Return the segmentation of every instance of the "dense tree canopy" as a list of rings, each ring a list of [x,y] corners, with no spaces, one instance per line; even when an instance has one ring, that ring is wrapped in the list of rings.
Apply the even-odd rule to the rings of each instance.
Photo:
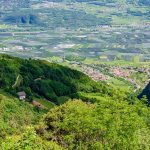
[[[84,74],[78,71],[65,67],[58,65],[59,64],[48,63],[44,61],[38,60],[24,60],[4,55],[1,55],[0,60],[0,87],[9,93],[16,95],[17,92],[21,91],[25,91],[27,94],[28,99],[32,99],[35,97],[43,97],[57,104],[58,104],[62,103],[61,98],[65,96],[65,97],[69,97],[66,99],[80,97],[79,92],[88,93],[101,93],[101,97],[106,95],[110,96],[117,95],[114,92],[113,88],[109,87],[104,83],[99,83],[94,81],[90,78]]]
[[[149,144],[150,139],[149,134],[149,124],[147,121],[150,116],[148,115],[149,109],[145,106],[141,107],[142,105],[139,101],[135,106],[131,106],[124,102],[120,103],[112,101],[102,101],[96,104],[87,104],[78,100],[72,102],[71,101],[59,107],[53,109],[45,116],[44,116],[43,120],[40,125],[37,129],[38,134],[48,141],[52,140],[56,142],[66,148],[73,149],[133,149],[150,149]]]

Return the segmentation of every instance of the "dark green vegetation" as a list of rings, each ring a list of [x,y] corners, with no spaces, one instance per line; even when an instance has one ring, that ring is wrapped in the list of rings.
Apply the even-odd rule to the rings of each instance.
[[[69,68],[39,60],[24,60],[5,55],[1,55],[0,58],[0,124],[0,141],[1,149],[8,150],[13,150],[17,149],[26,150],[59,150],[67,149],[72,150],[76,149],[99,150],[116,149],[120,150],[129,149],[133,149],[137,150],[144,149],[150,149],[149,141],[150,143],[150,120],[150,111],[145,98],[138,100],[137,98],[137,94],[132,91],[128,92],[120,87],[120,89],[114,86],[109,85],[104,82],[96,82],[92,80],[87,76],[80,72]],[[64,104],[57,106],[49,110],[45,110],[34,106],[29,102],[22,101],[15,98],[17,92],[23,90],[27,92],[27,100],[31,101],[36,98],[40,98],[40,102],[43,100],[51,101],[57,104],[65,103]],[[44,102],[46,106],[48,104]]]
[[[142,96],[146,96],[150,104],[150,83],[149,83],[142,92],[139,96],[139,98],[144,97]]]
[[[20,59],[5,55],[1,55],[0,58],[0,86],[4,91],[14,95],[21,91],[25,91],[29,100],[32,101],[35,97],[40,98],[42,97],[47,99],[57,104],[59,104],[63,103],[70,98],[74,98],[79,97],[80,99],[80,92],[87,93],[104,93],[100,96],[106,95],[111,96],[113,96],[113,92],[111,88],[109,91],[107,90],[105,85],[101,83],[97,83],[90,79],[89,77],[78,71],[69,69],[70,68],[64,67],[56,64],[50,63],[45,62],[47,61],[35,60],[30,60],[32,59],[26,60]]]

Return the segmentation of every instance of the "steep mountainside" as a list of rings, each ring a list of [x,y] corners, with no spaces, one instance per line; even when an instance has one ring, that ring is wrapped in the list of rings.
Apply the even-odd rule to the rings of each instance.
[[[94,81],[84,74],[78,71],[74,70],[56,64],[45,62],[47,61],[35,60],[25,60],[8,56],[6,55],[1,55],[0,58],[0,88],[7,92],[12,94],[16,96],[17,92],[24,91],[27,93],[27,98],[32,101],[34,97],[43,97],[57,104],[63,103],[68,99],[77,97],[80,98],[80,94],[78,93],[98,93],[102,96],[112,96],[113,92],[111,88],[107,87],[107,85],[103,83],[99,83]]]

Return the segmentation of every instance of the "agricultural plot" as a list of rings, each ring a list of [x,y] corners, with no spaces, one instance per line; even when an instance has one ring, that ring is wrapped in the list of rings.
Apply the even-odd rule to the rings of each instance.
[[[150,52],[150,47],[149,43],[150,39],[150,35],[149,28],[133,28],[127,26],[123,28],[119,27],[108,27],[104,26],[102,27],[98,27],[94,29],[88,29],[70,30],[62,29],[50,31],[50,30],[38,32],[34,31],[15,32],[1,32],[0,35],[1,46],[0,48],[1,52],[6,53],[11,53],[16,54],[20,56],[26,54],[27,57],[38,57],[42,58],[54,56],[59,56],[61,57],[71,55],[80,56],[90,58],[101,58],[103,62],[103,56],[105,55],[108,57],[105,57],[106,61],[111,61],[120,57],[125,60],[132,60],[135,55],[140,56],[139,61],[148,61],[148,56]]]
[[[146,1],[135,1],[133,2],[124,0],[120,1],[116,0],[112,2],[105,0],[100,2],[98,1],[65,1],[67,0],[59,1],[55,0],[43,1],[34,1],[30,0],[26,1],[16,1],[10,0],[7,2],[0,0],[0,7],[0,53],[4,53],[25,58],[31,58],[42,59],[63,64],[79,64],[88,65],[101,73],[97,73],[97,77],[93,77],[93,75],[89,74],[92,78],[101,79],[107,79],[111,83],[123,84],[127,85],[131,83],[134,86],[139,87],[143,87],[148,77],[144,73],[132,72],[129,79],[122,80],[122,77],[113,78],[119,74],[113,75],[110,70],[108,75],[106,72],[108,70],[103,70],[99,65],[104,64],[108,67],[110,66],[121,67],[124,65],[134,67],[134,66],[142,68],[146,64],[150,62],[150,16],[149,3]],[[79,69],[87,74],[89,73],[82,68],[83,67],[75,66]],[[96,69],[91,66],[95,63]],[[136,79],[132,79],[134,75]]]

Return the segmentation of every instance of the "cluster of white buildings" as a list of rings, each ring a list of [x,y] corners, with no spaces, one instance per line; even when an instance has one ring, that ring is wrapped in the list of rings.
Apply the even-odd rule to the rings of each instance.
[[[104,81],[109,79],[110,78],[106,75],[102,74],[99,70],[89,67],[85,65],[82,65],[81,67],[81,71],[92,78],[93,80],[98,81]]]

